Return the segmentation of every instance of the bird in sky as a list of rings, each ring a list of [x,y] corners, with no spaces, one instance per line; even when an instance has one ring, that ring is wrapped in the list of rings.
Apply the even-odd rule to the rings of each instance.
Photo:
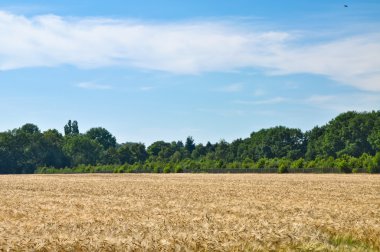
[[[344,5],[344,7],[348,7],[348,5]]]

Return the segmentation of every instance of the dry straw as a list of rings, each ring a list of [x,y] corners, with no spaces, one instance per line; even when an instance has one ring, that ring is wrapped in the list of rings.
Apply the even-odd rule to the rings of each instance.
[[[242,175],[222,174],[135,174],[111,175],[34,175],[0,176],[0,251],[112,251],[116,250],[131,251],[246,251],[293,250],[380,251],[380,176],[370,175],[262,174],[246,174]]]

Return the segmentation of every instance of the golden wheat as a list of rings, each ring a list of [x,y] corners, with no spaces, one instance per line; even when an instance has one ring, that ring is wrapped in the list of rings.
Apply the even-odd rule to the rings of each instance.
[[[380,176],[372,175],[342,175],[290,174],[286,175],[268,174],[127,174],[118,175],[104,174],[92,175],[18,175],[0,176],[0,251],[112,251],[117,250],[132,251],[243,251],[292,250],[333,250],[376,251],[380,250]]]

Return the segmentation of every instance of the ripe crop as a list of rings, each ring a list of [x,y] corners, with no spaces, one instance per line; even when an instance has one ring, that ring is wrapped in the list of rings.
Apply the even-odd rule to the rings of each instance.
[[[0,176],[0,251],[22,251],[26,250],[45,251],[108,251],[113,250],[134,251],[138,250],[151,251],[242,251],[293,250],[335,250],[380,251],[380,175],[306,174],[161,174],[82,174],[80,175],[14,175]]]

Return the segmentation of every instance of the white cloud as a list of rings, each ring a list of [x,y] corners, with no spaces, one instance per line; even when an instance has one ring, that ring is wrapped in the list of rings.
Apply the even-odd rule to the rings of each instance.
[[[108,66],[122,66],[164,71],[181,74],[196,74],[207,71],[230,71],[242,68],[254,68],[263,69],[269,74],[282,74],[305,73],[323,75],[344,84],[365,90],[380,91],[380,33],[359,35],[312,44],[306,39],[288,32],[274,31],[260,31],[251,26],[214,21],[206,21],[151,24],[137,21],[89,18],[68,18],[52,15],[35,16],[31,18],[0,11],[0,71],[29,67],[50,67],[62,65],[71,65],[84,68],[92,68]]]
[[[91,89],[104,90],[111,89],[113,88],[109,85],[98,84],[93,82],[82,82],[77,84],[77,87],[85,89]]]
[[[280,74],[291,73],[310,73],[324,75],[344,84],[348,84],[360,89],[376,91],[380,91],[380,33],[376,34],[365,34],[313,46],[303,46],[282,52],[276,60],[274,57],[274,63],[277,67]]]

